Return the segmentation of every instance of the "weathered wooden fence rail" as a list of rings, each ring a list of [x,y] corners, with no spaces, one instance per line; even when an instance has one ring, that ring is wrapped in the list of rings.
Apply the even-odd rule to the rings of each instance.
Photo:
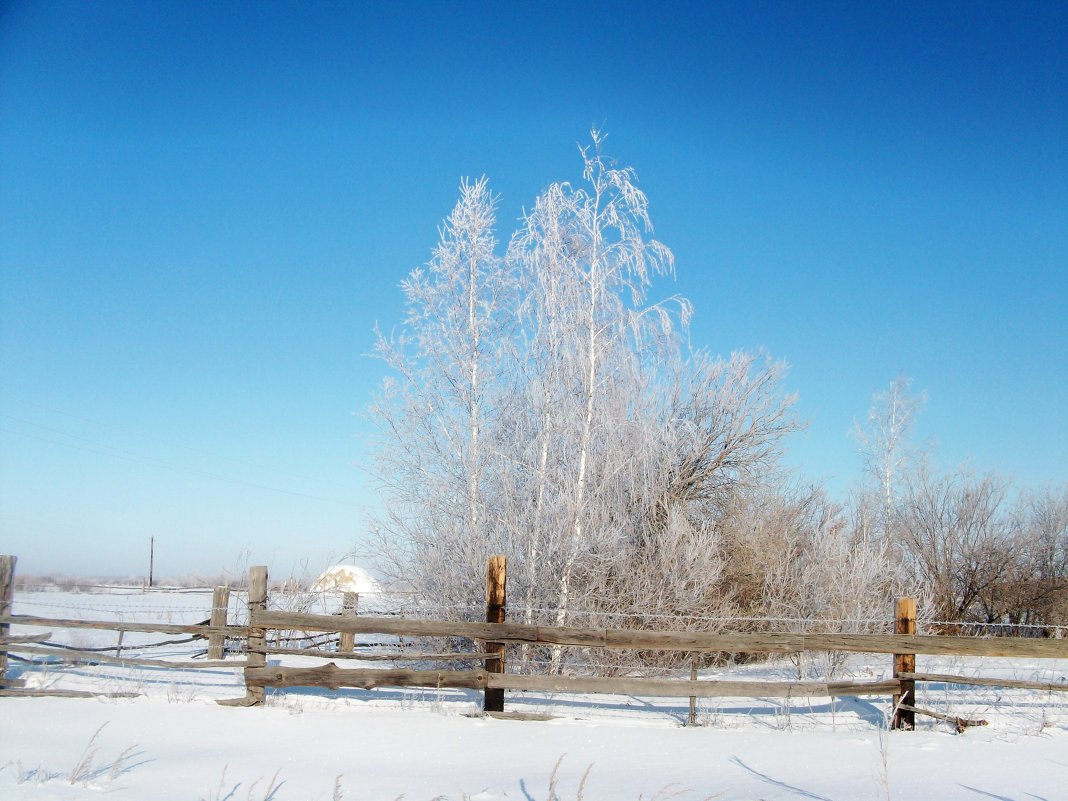
[[[304,631],[342,631],[416,637],[457,637],[484,641],[588,647],[716,653],[792,653],[804,651],[832,651],[862,653],[1068,658],[1068,640],[1011,638],[982,638],[936,635],[749,633],[656,632],[643,630],[555,627],[508,623],[494,624],[369,617],[351,618],[265,610],[254,614],[253,625],[269,629],[292,629]]]
[[[329,663],[316,668],[296,668],[277,666],[246,670],[246,679],[266,687],[317,686],[332,689],[347,687],[370,689],[381,687],[406,687],[488,689],[562,693],[597,693],[663,697],[780,697],[886,695],[899,690],[899,680],[868,682],[825,682],[807,681],[785,682],[717,680],[687,680],[644,678],[549,676],[502,674],[486,671],[443,671],[343,669]]]
[[[31,615],[7,615],[0,619],[0,624],[16,624],[42,626],[65,629],[88,629],[109,630],[119,632],[135,632],[181,634],[191,634],[209,637],[214,634],[225,637],[246,638],[249,632],[248,627],[236,626],[216,626],[201,624],[170,624],[128,621],[115,621],[44,617]]]

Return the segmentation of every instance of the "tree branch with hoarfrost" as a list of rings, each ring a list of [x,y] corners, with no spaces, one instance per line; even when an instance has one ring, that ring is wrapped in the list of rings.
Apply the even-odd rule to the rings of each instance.
[[[379,560],[392,578],[408,583],[431,603],[474,610],[480,605],[486,558],[497,551],[509,557],[509,597],[526,622],[567,623],[575,612],[633,615],[667,613],[706,617],[730,608],[729,593],[721,585],[723,565],[718,522],[734,493],[759,485],[775,468],[784,436],[798,426],[789,413],[794,399],[782,391],[784,364],[740,351],[725,359],[689,349],[686,333],[692,309],[683,297],[649,302],[654,283],[675,271],[671,250],[653,238],[647,200],[630,168],[619,168],[602,152],[603,138],[594,131],[591,146],[581,149],[583,183],[553,183],[538,197],[501,256],[496,253],[494,200],[485,181],[462,184],[460,200],[443,227],[432,260],[403,283],[408,313],[395,337],[379,336],[377,352],[391,372],[371,412],[379,427],[377,471],[388,512],[375,522]]]

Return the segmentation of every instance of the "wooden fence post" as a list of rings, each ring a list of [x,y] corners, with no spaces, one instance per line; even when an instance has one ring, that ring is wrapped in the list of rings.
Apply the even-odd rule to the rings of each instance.
[[[894,729],[915,729],[915,713],[910,709],[904,709],[900,706],[915,707],[915,680],[901,680],[901,692],[893,696],[893,714],[891,726]],[[917,609],[915,598],[901,597],[896,600],[895,611],[895,634],[913,635],[917,633],[916,617]],[[916,673],[916,654],[893,654],[893,677],[898,680],[901,673]]]
[[[689,696],[689,705],[688,726],[696,726],[696,696]],[[691,653],[690,672],[690,681],[694,683],[697,679],[697,656]]]
[[[246,704],[251,705],[261,705],[264,701],[264,685],[249,683],[247,670],[265,667],[266,629],[252,626],[254,614],[266,610],[268,579],[268,570],[266,566],[252,566],[249,573],[248,604],[250,630],[247,643],[246,690]]]
[[[213,592],[209,623],[213,627],[223,627],[227,625],[228,606],[230,593],[230,588],[226,586],[216,586]],[[226,635],[214,633],[209,636],[209,643],[207,653],[207,660],[218,660],[224,657]]]
[[[0,617],[7,617],[12,613],[15,567],[18,558],[12,555],[0,555]],[[10,628],[8,624],[0,624],[0,684],[5,677],[8,657],[2,641],[8,635]]]
[[[486,610],[486,623],[504,623],[506,616],[506,558],[502,555],[490,556],[487,569]],[[490,673],[505,673],[505,644],[498,642],[485,642],[485,652],[497,655],[485,660],[485,670]],[[500,688],[491,688],[487,687],[484,692],[484,712],[501,712],[504,708],[504,690]]]
[[[354,592],[345,592],[343,596],[343,601],[341,613],[341,617],[353,617],[357,615],[359,594]],[[339,652],[348,653],[353,653],[355,644],[355,632],[340,632]]]

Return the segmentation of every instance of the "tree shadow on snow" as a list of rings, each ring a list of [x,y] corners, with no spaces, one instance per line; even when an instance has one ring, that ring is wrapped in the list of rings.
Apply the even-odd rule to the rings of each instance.
[[[732,756],[730,762],[740,767],[751,775],[775,787],[789,791],[804,798],[813,799],[816,801],[833,801],[828,798],[778,780],[758,771],[744,763],[738,756]]]
[[[998,801],[1017,801],[1007,796],[1000,795],[962,784],[959,784],[960,787],[984,797],[994,799]],[[1030,793],[1024,793],[1024,795],[1037,801],[1048,801],[1047,799]]]

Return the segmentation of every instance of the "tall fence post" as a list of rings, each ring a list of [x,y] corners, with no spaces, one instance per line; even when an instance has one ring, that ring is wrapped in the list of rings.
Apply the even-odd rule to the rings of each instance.
[[[506,616],[506,558],[502,554],[489,557],[487,569],[486,608],[486,623],[504,623]],[[485,642],[485,652],[495,655],[485,660],[485,670],[489,673],[503,673],[505,669],[505,644],[500,642]],[[484,691],[484,712],[501,712],[504,708],[504,689],[487,687]]]
[[[216,586],[213,591],[212,606],[210,613],[209,625],[213,627],[226,627],[230,590],[229,586]],[[223,658],[225,649],[225,635],[220,633],[212,633],[209,637],[207,660],[218,660]]]
[[[916,673],[916,658],[915,654],[893,654],[893,677],[900,680],[901,693],[893,696],[893,714],[891,726],[894,729],[915,729],[915,713],[911,709],[905,709],[901,706],[915,707],[915,680],[902,680],[898,677],[903,673]],[[917,631],[916,615],[917,607],[915,599],[910,597],[899,597],[895,605],[895,635],[915,635]]]
[[[0,618],[9,616],[12,611],[15,569],[17,558],[13,555],[0,555]],[[7,637],[10,629],[9,624],[0,624],[0,684],[5,679],[8,657],[3,640]]]
[[[358,611],[359,594],[355,592],[344,592],[341,614],[342,617],[353,617],[357,615]],[[340,632],[339,651],[343,653],[353,653],[355,646],[355,632]]]
[[[250,568],[248,593],[249,633],[247,644],[247,665],[246,670],[265,667],[266,630],[252,625],[256,613],[266,610],[268,579],[268,570],[266,566],[254,566]],[[246,673],[246,704],[251,705],[261,705],[264,700],[265,691],[262,685],[250,683]]]

